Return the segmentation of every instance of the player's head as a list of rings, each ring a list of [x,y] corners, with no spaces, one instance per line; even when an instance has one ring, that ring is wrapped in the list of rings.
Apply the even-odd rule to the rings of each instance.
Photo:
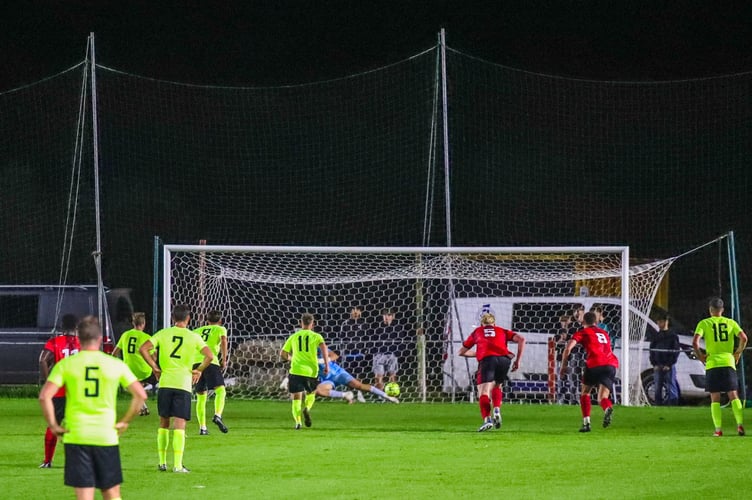
[[[385,309],[384,307],[381,311],[382,316],[386,319],[387,316],[394,317],[395,313],[395,311],[393,308],[387,307]]]
[[[80,342],[82,346],[101,343],[102,337],[102,331],[98,319],[95,317],[90,315],[84,317],[78,324],[78,333]]]
[[[560,323],[563,327],[564,326],[571,324],[572,319],[571,315],[570,315],[565,314],[560,316]]]
[[[61,328],[63,332],[71,333],[75,334],[78,322],[78,318],[73,314],[65,314],[61,319]]]
[[[484,313],[481,317],[480,321],[482,326],[483,325],[494,325],[495,323],[495,316],[491,313]]]
[[[582,319],[583,325],[587,326],[591,326],[596,324],[596,316],[594,312],[590,311],[584,314]]]
[[[313,314],[309,313],[303,313],[300,319],[300,323],[301,327],[305,329],[309,329],[313,326],[314,322],[314,318]]]
[[[658,324],[659,328],[660,329],[664,329],[668,326],[670,319],[668,313],[662,312],[661,311],[656,318],[656,323]]]
[[[190,313],[191,315],[190,308],[184,304],[180,304],[173,307],[172,314],[172,318],[174,322],[185,322],[190,320]]]
[[[724,303],[722,299],[718,297],[713,297],[709,302],[709,309],[711,314],[719,314],[723,312],[724,308]]]
[[[215,323],[215,324],[220,322],[222,318],[221,312],[218,310],[214,309],[214,310],[209,311],[207,315],[207,321],[210,323]]]
[[[599,319],[603,318],[603,307],[599,305],[598,305],[591,307],[591,311],[595,314],[597,319]]]
[[[579,303],[575,304],[574,303],[573,312],[573,316],[580,319],[585,312],[585,308],[583,304]]]
[[[145,313],[143,312],[134,312],[131,318],[131,322],[134,327],[138,328],[144,326],[145,326],[146,322],[145,317]]]

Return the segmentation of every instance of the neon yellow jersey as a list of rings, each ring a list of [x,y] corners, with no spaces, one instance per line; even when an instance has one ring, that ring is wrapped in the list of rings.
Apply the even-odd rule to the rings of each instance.
[[[198,354],[206,345],[202,338],[187,328],[173,326],[159,331],[151,337],[151,341],[155,348],[159,348],[158,362],[161,372],[159,383],[161,388],[181,389],[191,393],[192,387],[192,368]]]
[[[736,338],[742,330],[735,320],[721,316],[712,316],[699,322],[695,330],[695,334],[703,338],[705,342],[705,348],[708,356],[706,362],[706,369],[721,367],[731,367],[736,369],[736,365],[733,354],[735,347],[734,343]]]
[[[139,349],[144,342],[150,339],[150,334],[136,329],[132,329],[122,333],[116,347],[121,350],[124,361],[139,380],[143,380],[149,377],[152,373],[152,369],[139,352]]]
[[[66,388],[65,427],[70,431],[63,436],[64,443],[71,444],[102,446],[115,446],[119,441],[115,425],[117,421],[116,408],[119,387],[127,387],[138,379],[123,361],[100,351],[81,350],[76,356],[67,357],[55,364],[48,378],[53,384]]]
[[[283,350],[291,354],[290,374],[310,377],[314,378],[318,376],[318,369],[317,350],[319,345],[324,343],[324,339],[319,333],[309,330],[301,329],[289,337],[283,346]]]
[[[227,337],[227,332],[226,328],[220,325],[207,325],[194,330],[194,333],[198,334],[210,348],[215,357],[212,361],[213,364],[220,366],[220,350],[222,337]],[[196,358],[195,363],[199,363],[203,361],[203,355],[200,355]]]

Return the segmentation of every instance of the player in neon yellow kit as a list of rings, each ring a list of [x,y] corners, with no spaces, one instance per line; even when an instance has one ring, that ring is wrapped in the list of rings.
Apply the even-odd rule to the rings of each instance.
[[[172,314],[173,326],[161,330],[156,333],[140,347],[139,351],[161,383],[158,392],[158,409],[160,420],[157,439],[159,461],[158,470],[167,471],[166,460],[171,420],[173,424],[173,434],[172,445],[174,457],[173,471],[180,473],[191,472],[182,464],[185,446],[185,431],[186,423],[191,417],[192,384],[197,382],[201,374],[212,361],[214,355],[201,337],[187,328],[190,318],[190,309],[184,305],[173,306]],[[159,367],[149,353],[159,346]],[[196,357],[199,352],[203,353],[204,359],[197,368],[193,368]]]
[[[150,338],[150,335],[144,331],[146,323],[144,312],[137,312],[132,315],[131,321],[133,328],[123,332],[115,348],[112,353],[113,356],[118,357],[122,356],[123,360],[143,385],[145,387],[151,384],[156,384],[156,378],[153,377],[152,369],[139,353],[139,348],[144,342]],[[150,414],[147,404],[145,402],[139,413],[142,417]]]
[[[713,298],[709,304],[710,317],[698,322],[693,339],[693,349],[695,354],[706,366],[706,372],[705,391],[711,394],[711,414],[715,429],[714,436],[718,437],[722,436],[722,416],[720,402],[721,391],[727,393],[737,425],[737,434],[744,437],[745,431],[743,425],[743,407],[738,395],[738,379],[736,371],[736,365],[747,344],[747,336],[735,320],[723,316],[724,304],[721,298]],[[701,338],[705,341],[705,352],[701,352],[699,343]],[[738,344],[735,349],[735,340],[738,336]]]
[[[280,353],[281,357],[286,361],[290,361],[289,391],[292,399],[292,411],[296,430],[301,428],[301,412],[304,419],[306,427],[311,427],[310,411],[315,401],[315,393],[318,382],[318,374],[319,368],[317,354],[317,350],[321,349],[322,359],[328,359],[328,350],[323,338],[319,333],[313,331],[314,317],[311,313],[305,313],[301,316],[300,323],[301,329],[290,336],[286,341]],[[323,364],[324,374],[328,374],[328,364]],[[301,408],[305,397],[305,406]]]
[[[93,499],[97,488],[101,490],[104,499],[119,499],[122,480],[122,471],[119,452],[119,435],[123,433],[147,397],[145,391],[135,376],[125,363],[101,351],[102,333],[98,320],[88,315],[77,325],[81,348],[77,355],[66,358],[55,364],[39,396],[43,414],[50,430],[58,436],[63,436],[66,459],[64,477],[65,484],[75,488],[77,499]],[[66,428],[61,427],[55,416],[52,398],[60,387],[66,387]],[[132,399],[128,409],[121,419],[117,420],[117,394],[121,385],[131,393]]]
[[[219,310],[211,310],[207,315],[208,324],[193,331],[205,341],[212,351],[214,358],[212,362],[202,374],[195,388],[197,397],[196,406],[196,411],[200,435],[209,435],[206,426],[206,405],[208,394],[208,389],[213,389],[215,394],[213,423],[217,425],[221,432],[227,433],[228,429],[222,418],[226,397],[225,383],[223,373],[227,366],[228,352],[228,340],[226,328],[221,323],[223,319]]]

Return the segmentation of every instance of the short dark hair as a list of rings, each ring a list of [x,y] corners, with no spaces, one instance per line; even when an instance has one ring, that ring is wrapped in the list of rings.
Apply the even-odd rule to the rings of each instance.
[[[96,340],[102,336],[102,332],[98,318],[90,315],[84,317],[78,324],[78,333],[81,344],[89,343]]]
[[[589,325],[594,325],[596,322],[596,317],[594,312],[590,311],[589,311],[584,314],[583,319],[583,323]]]
[[[660,312],[656,317],[656,321],[668,321],[670,318],[669,314],[665,312]]]
[[[394,315],[396,311],[394,310],[396,309],[392,308],[386,307],[388,308],[383,308],[381,312],[382,315]]]
[[[174,306],[172,310],[172,318],[174,322],[180,322],[185,321],[190,318],[191,312],[189,306],[183,304],[179,304]]]
[[[61,327],[63,331],[72,331],[76,330],[78,322],[78,318],[73,314],[68,313],[64,315],[61,319]]]
[[[709,307],[718,310],[720,310],[724,308],[724,303],[722,299],[718,297],[713,297],[709,302]]]
[[[209,311],[207,315],[207,321],[212,323],[216,323],[220,321],[222,317],[221,311],[214,309],[210,311]]]

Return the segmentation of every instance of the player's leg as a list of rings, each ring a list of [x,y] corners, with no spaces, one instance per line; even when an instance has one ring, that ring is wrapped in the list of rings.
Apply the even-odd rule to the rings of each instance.
[[[494,384],[491,389],[490,393],[492,409],[493,414],[492,418],[495,428],[500,428],[502,424],[502,420],[501,407],[503,399],[503,394],[501,388],[501,384],[508,379],[508,374],[511,363],[511,359],[505,356],[503,357],[498,357],[494,359],[495,367]]]
[[[743,406],[741,401],[736,390],[734,391],[730,391],[727,393],[730,403],[737,427],[738,434],[741,436],[745,436],[745,431],[743,425]]]
[[[48,428],[46,430],[44,444],[44,461],[40,464],[39,468],[51,468],[58,440],[56,435]],[[56,419],[58,423],[62,423],[65,416],[65,397],[53,397],[52,400]]]
[[[590,424],[591,408],[592,404],[591,399],[591,391],[593,386],[583,382],[581,392],[580,398],[580,402],[581,412],[583,420],[583,425],[579,432],[590,432]],[[587,369],[586,372],[587,375]]]
[[[306,386],[304,383],[304,377],[291,374],[289,377],[288,391],[289,390],[291,400],[292,414],[295,424],[295,429],[300,429],[302,420],[302,409],[303,397]]]
[[[352,392],[348,391],[344,392],[335,390],[333,382],[326,381],[317,385],[316,389],[315,394],[321,397],[329,397],[335,399],[344,399],[350,404],[352,404],[354,396]]]
[[[494,426],[491,414],[491,407],[490,392],[495,382],[491,382],[486,382],[478,384],[479,400],[479,405],[480,411],[483,421],[483,423],[478,430],[479,433],[490,429]]]
[[[377,396],[382,399],[389,401],[397,398],[392,398],[386,394],[383,390],[354,378],[346,384],[350,387],[359,391],[368,392],[373,394]]]
[[[139,412],[139,416],[148,416],[150,413],[148,406],[146,401],[145,400]],[[145,391],[147,386],[152,386],[149,384],[149,378],[140,381],[140,382]]]
[[[598,394],[597,396],[599,405],[604,411],[603,427],[605,428],[611,425],[613,410],[613,405],[610,396],[616,377],[616,368],[612,366],[599,366],[592,369],[597,380]]]
[[[385,366],[383,362],[383,355],[379,354],[375,354],[373,358],[373,364],[372,368],[374,376],[374,384],[378,389],[383,391],[384,385],[383,379],[385,372]]]
[[[173,435],[172,446],[174,458],[173,472],[189,472],[184,466],[183,461],[186,440],[185,437],[185,432],[187,421],[187,419],[178,417],[173,417]],[[188,411],[190,411],[190,400],[189,398],[188,407]]]
[[[310,378],[306,377],[305,388],[304,405],[302,411],[304,423],[305,427],[311,427],[312,423],[310,412],[315,402],[316,388],[318,381],[316,378]]]
[[[170,438],[170,422],[172,402],[172,398],[171,389],[159,389],[157,395],[157,405],[159,417],[159,425],[157,438],[158,458],[159,459],[158,468],[161,471],[167,471],[167,454]]]
[[[121,500],[120,485],[117,485],[113,487],[102,491],[102,495],[104,500]]]
[[[199,427],[199,435],[208,435],[208,430],[206,426],[206,405],[208,396],[208,392],[205,390],[200,392],[196,392],[196,414],[197,420]]]
[[[710,394],[711,398],[711,416],[715,429],[714,435],[718,437],[722,436],[722,414],[720,401],[721,397],[721,392],[713,392]]]
[[[706,383],[705,390],[710,393],[711,403],[710,407],[711,411],[711,416],[715,429],[714,436],[718,437],[722,436],[722,414],[720,401],[722,391],[729,390],[727,374],[723,367],[706,369]]]
[[[95,491],[96,491],[94,487],[76,487],[74,488],[77,500],[94,500],[95,496]]]

